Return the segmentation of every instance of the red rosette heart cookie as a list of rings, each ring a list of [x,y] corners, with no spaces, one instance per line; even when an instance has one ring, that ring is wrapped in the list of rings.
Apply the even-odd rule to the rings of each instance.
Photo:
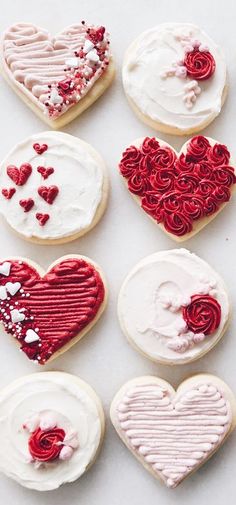
[[[211,221],[228,203],[235,189],[236,178],[235,163],[227,146],[213,139],[202,136],[196,136],[186,142],[178,154],[169,144],[159,139],[147,137],[137,140],[123,152],[119,167],[120,173],[124,178],[129,191],[143,210],[170,236],[177,241],[187,240],[197,233]]]

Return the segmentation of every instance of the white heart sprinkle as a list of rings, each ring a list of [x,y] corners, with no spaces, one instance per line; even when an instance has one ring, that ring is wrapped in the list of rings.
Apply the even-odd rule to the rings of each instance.
[[[41,339],[39,337],[38,335],[34,330],[30,329],[28,329],[26,333],[26,336],[24,340],[27,343],[32,343]]]
[[[75,68],[79,66],[79,58],[75,57],[71,57],[73,58],[69,58],[65,60],[65,64],[70,67]]]
[[[50,95],[50,102],[55,105],[57,104],[61,104],[63,101],[63,99],[59,94],[56,89],[57,88],[52,88]]]
[[[5,262],[1,265],[0,266],[0,274],[4,275],[5,276],[9,276],[10,271],[11,267],[11,263],[9,262]]]
[[[89,52],[94,48],[94,44],[88,39],[86,39],[84,45],[83,52],[87,54]]]
[[[13,283],[11,282],[7,282],[5,286],[6,286],[7,291],[13,296],[18,292],[21,287],[21,284],[18,282]]]
[[[22,321],[26,318],[25,317],[24,313],[23,313],[16,309],[14,309],[10,311],[11,317],[12,324],[13,323],[17,323]]]
[[[90,51],[87,55],[88,60],[93,63],[97,63],[99,61],[99,57],[96,51],[97,50],[94,50]]]
[[[6,300],[7,296],[7,291],[5,286],[0,286],[0,299],[2,300]]]

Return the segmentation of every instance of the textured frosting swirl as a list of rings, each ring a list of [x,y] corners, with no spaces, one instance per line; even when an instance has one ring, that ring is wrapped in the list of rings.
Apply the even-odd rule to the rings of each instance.
[[[191,297],[191,301],[189,305],[183,307],[183,317],[187,324],[189,330],[195,332],[193,333],[198,333],[202,332],[206,335],[210,335],[216,331],[220,324],[221,318],[221,309],[220,305],[216,299],[211,296],[207,295],[195,295]]]
[[[99,446],[103,430],[102,423],[102,408],[92,389],[76,377],[60,372],[48,372],[35,374],[18,379],[1,392],[0,405],[2,414],[0,421],[0,470],[8,476],[12,478],[25,487],[42,491],[54,489],[67,482],[72,482],[81,476],[95,457]],[[72,429],[78,433],[79,439],[79,447],[73,453],[70,459],[63,459],[38,461],[39,465],[32,463],[28,447],[29,434],[24,426],[27,417],[36,416],[41,412],[51,412],[52,410],[55,415],[61,431],[54,430],[54,436],[58,439],[62,439],[62,432],[68,433]],[[34,454],[39,460],[39,455],[34,442],[32,446]],[[56,456],[55,452],[50,455]]]
[[[129,191],[139,198],[140,205],[157,223],[162,224],[168,232],[178,236],[183,236],[192,231],[196,220],[209,216],[218,211],[221,205],[229,200],[231,195],[230,191],[236,182],[235,169],[230,164],[230,154],[226,146],[210,140],[203,136],[196,136],[189,140],[184,146],[179,156],[165,143],[154,138],[146,138],[140,141],[138,145],[128,147],[123,154],[119,165],[120,173],[127,181]]]

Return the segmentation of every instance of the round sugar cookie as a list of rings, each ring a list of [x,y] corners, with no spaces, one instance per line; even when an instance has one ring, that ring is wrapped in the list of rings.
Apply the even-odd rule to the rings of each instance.
[[[140,119],[156,130],[175,135],[184,135],[196,133],[206,127],[220,112],[227,93],[227,76],[225,59],[220,47],[203,31],[197,26],[187,23],[164,23],[142,33],[129,47],[126,53],[123,64],[123,84],[128,101]]]
[[[0,391],[1,428],[0,433],[0,471],[20,484],[25,487],[39,491],[46,491],[55,489],[63,484],[75,481],[93,464],[98,454],[104,434],[104,414],[100,399],[89,385],[77,377],[63,372],[43,372],[19,378]]]
[[[2,162],[0,166],[0,212],[14,231],[21,235],[21,237],[33,242],[47,244],[68,242],[81,236],[93,228],[98,222],[102,216],[106,207],[108,191],[108,179],[104,162],[100,155],[88,144],[81,140],[68,134],[57,132],[44,132],[29,137],[15,146]]]
[[[126,278],[120,290],[118,302],[118,315],[121,327],[129,342],[140,352],[151,360],[164,364],[174,365],[187,363],[196,360],[212,349],[224,334],[228,324],[230,312],[230,306],[227,291],[224,283],[220,276],[202,259],[185,249],[174,249],[155,253],[141,260],[131,271]]]

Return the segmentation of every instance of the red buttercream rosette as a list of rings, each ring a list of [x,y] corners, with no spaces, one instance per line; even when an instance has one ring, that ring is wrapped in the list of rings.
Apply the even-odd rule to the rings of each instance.
[[[65,432],[63,429],[55,427],[56,428],[45,430],[40,429],[42,428],[37,428],[31,435],[29,439],[28,444],[29,451],[33,459],[34,460],[42,462],[49,462],[54,460],[58,458],[63,447],[63,441],[65,437]]]
[[[209,295],[193,295],[191,298],[191,303],[182,309],[182,314],[185,321],[189,330],[195,333],[203,333],[206,335],[210,335],[216,331],[220,324],[221,318],[221,309],[220,305],[216,299]]]

